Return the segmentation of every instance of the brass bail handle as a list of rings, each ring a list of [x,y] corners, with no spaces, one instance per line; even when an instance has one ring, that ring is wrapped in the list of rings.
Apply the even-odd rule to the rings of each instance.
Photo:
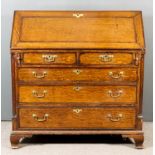
[[[118,116],[114,117],[110,114],[108,114],[107,117],[108,117],[110,121],[115,122],[116,122],[120,121],[123,116],[122,114],[118,114]]]
[[[111,62],[113,57],[115,56],[108,54],[102,54],[104,55],[99,55],[99,57],[100,61],[105,62]]]
[[[47,92],[45,89],[43,92],[38,92],[35,90],[33,90],[32,93],[33,96],[37,98],[44,98]]]
[[[57,57],[57,55],[42,55],[42,59],[43,58],[45,62],[55,62],[55,61]]]
[[[124,73],[123,71],[119,72],[109,72],[109,76],[114,79],[118,79],[122,77]]]
[[[35,78],[40,79],[45,78],[45,77],[47,74],[47,72],[45,71],[41,73],[38,73],[34,71],[32,73]]]
[[[42,122],[47,121],[47,120],[49,116],[49,114],[43,114],[45,115],[41,118],[39,118],[36,114],[32,114],[32,116],[34,119],[35,120],[39,122]]]
[[[120,90],[115,91],[109,90],[108,93],[112,98],[116,98],[121,96],[123,92],[124,91]]]

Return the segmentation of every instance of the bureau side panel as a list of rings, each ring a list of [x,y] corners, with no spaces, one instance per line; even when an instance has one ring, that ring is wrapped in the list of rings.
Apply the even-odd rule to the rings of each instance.
[[[12,53],[11,56],[11,66],[12,80],[12,128],[13,130],[17,129],[17,112],[16,105],[17,107],[16,100],[16,95],[17,93],[16,94],[17,89],[16,91],[17,85],[16,86],[17,76],[17,69],[16,71],[17,67],[16,60],[18,56],[18,54],[14,53]]]

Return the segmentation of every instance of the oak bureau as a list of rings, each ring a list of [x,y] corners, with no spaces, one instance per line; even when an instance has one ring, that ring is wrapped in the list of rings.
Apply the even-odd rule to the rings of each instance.
[[[12,34],[11,45],[12,79],[13,112],[12,125],[12,132],[10,137],[12,148],[18,148],[18,145],[22,138],[40,134],[47,135],[63,134],[67,135],[106,134],[122,135],[122,137],[133,138],[135,143],[136,148],[142,148],[144,138],[142,128],[143,119],[142,114],[143,81],[145,45],[143,32],[142,15],[140,11],[15,11]]]

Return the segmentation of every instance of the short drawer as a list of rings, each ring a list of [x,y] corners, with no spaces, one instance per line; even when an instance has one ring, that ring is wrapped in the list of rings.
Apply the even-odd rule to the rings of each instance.
[[[34,108],[24,108],[19,110],[19,120],[20,128],[36,128],[43,129],[47,128],[56,129],[56,128],[61,129],[65,128],[70,129],[80,129],[85,128],[90,129],[88,128],[95,129],[101,129],[99,128],[108,129],[130,129],[135,128],[135,117],[136,113],[134,108],[87,108],[80,107],[76,108],[38,108],[40,109]]]
[[[75,53],[25,53],[23,56],[23,63],[26,64],[49,64],[47,65],[52,64],[50,65],[55,64],[75,64],[76,62],[76,58]]]
[[[81,64],[90,65],[129,65],[133,64],[135,60],[134,59],[134,54],[132,53],[82,53],[80,56],[80,62]]]
[[[128,103],[135,103],[136,101],[136,87],[132,86],[82,86],[84,85],[80,86],[75,85],[77,86],[20,86],[19,89],[19,102],[22,103],[34,103],[32,102],[39,103],[44,103],[48,102],[48,103],[52,102],[53,104],[57,102],[58,103],[66,103],[71,102],[75,103],[79,102],[86,103],[106,103],[104,102],[113,103],[117,103],[122,102],[123,104]]]
[[[137,79],[137,70],[133,68],[126,68],[108,69],[104,68],[100,69],[86,68],[58,68],[60,69],[54,68],[20,68],[18,71],[18,79],[19,81],[28,82],[40,82],[63,81],[104,81],[108,82],[123,81],[136,81]]]

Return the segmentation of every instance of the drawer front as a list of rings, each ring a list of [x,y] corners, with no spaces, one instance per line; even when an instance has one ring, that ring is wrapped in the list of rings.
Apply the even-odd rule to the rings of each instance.
[[[23,57],[23,63],[26,64],[49,64],[47,65],[52,64],[75,64],[76,62],[76,60],[75,53],[53,53],[55,54],[51,53],[53,54],[49,53],[25,53]]]
[[[60,128],[58,129],[65,128],[71,129],[74,128],[76,129],[81,128],[89,128],[93,129],[97,128],[112,129],[119,129],[134,128],[135,126],[135,109],[131,108],[56,108],[32,109],[34,108],[28,109],[24,108],[19,110],[20,126],[20,128]]]
[[[27,103],[31,103],[35,102],[36,103],[53,102],[53,104],[57,102],[60,103],[65,103],[72,102],[79,103],[77,102],[88,103],[103,103],[107,102],[112,103],[116,103],[123,102],[123,104],[128,103],[135,103],[136,101],[136,87],[132,86],[20,86],[19,89],[19,102]]]
[[[18,74],[18,78],[20,81],[29,82],[33,81],[34,83],[35,81],[39,82],[44,81],[42,82],[61,81],[105,81],[109,82],[116,81],[136,81],[137,79],[137,71],[136,69],[128,68],[110,69],[104,69],[106,68],[100,69],[94,69],[86,68],[88,69],[82,68],[75,68],[69,69],[65,68],[57,69],[40,68],[42,69],[34,68],[20,68]]]
[[[134,63],[133,58],[134,54],[130,53],[84,53],[80,55],[80,62],[81,64],[94,65],[129,65]]]

